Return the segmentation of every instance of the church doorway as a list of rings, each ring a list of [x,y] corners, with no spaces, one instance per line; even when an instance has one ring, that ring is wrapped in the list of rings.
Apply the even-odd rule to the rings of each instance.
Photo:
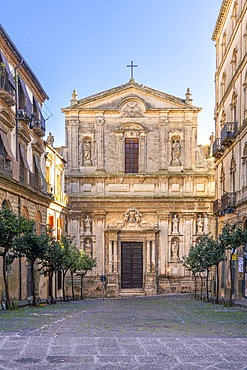
[[[142,288],[143,286],[143,242],[122,242],[121,245],[121,289]]]

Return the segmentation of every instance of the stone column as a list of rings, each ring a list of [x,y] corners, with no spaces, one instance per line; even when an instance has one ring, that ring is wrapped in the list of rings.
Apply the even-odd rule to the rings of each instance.
[[[118,133],[117,136],[117,151],[116,155],[118,156],[118,172],[123,173],[125,172],[125,162],[124,143],[124,138],[123,133]]]
[[[79,164],[78,159],[78,121],[74,120],[70,120],[67,127],[68,135],[68,167],[70,170],[77,169]]]
[[[160,169],[161,171],[166,169],[168,165],[167,160],[167,137],[166,139],[168,120],[167,115],[162,115],[159,120],[159,124],[160,130],[159,129],[160,135],[160,144],[159,151],[160,165]]]
[[[147,240],[147,247],[146,262],[146,272],[150,272],[150,240]]]
[[[97,167],[96,169],[100,171],[104,171],[105,170],[104,165],[104,118],[102,114],[97,114],[96,117],[96,144],[97,152],[96,157],[97,163]]]
[[[146,144],[146,137],[145,135],[141,135],[139,138],[139,172],[144,173],[142,172],[146,172],[147,162]]]
[[[109,246],[108,253],[109,258],[108,259],[108,272],[111,273],[113,272],[112,269],[113,271],[112,266],[113,268],[112,253],[112,242],[113,241],[109,240],[108,245]]]
[[[114,255],[113,261],[114,259],[113,272],[116,273],[117,273],[117,256],[118,258],[117,253],[117,240],[114,240],[113,251],[113,257]]]
[[[105,235],[104,231],[105,221],[105,215],[106,215],[105,211],[95,211],[93,215],[93,228],[96,238],[96,244],[95,248],[94,257],[97,257],[97,267],[92,271],[96,271],[96,272],[99,276],[104,275],[106,274],[105,259]]]
[[[108,236],[108,240],[109,258],[109,262],[108,266],[109,266],[107,274],[107,285],[106,289],[107,297],[118,297],[119,293],[119,275],[117,269],[117,232],[115,231],[110,231],[110,230],[107,232]]]
[[[158,264],[159,262],[158,269],[158,274],[161,275],[165,275],[167,271],[168,266],[169,246],[169,242],[168,238],[169,232],[169,213],[167,212],[160,212],[158,213],[159,221],[159,231],[160,229],[159,238],[159,259]]]
[[[151,250],[151,272],[155,272],[155,240],[151,240],[150,245],[152,249]]]
[[[146,238],[147,242],[147,256],[146,265],[145,282],[144,287],[146,295],[155,295],[157,292],[156,276],[155,267],[155,237],[154,233],[148,233]]]

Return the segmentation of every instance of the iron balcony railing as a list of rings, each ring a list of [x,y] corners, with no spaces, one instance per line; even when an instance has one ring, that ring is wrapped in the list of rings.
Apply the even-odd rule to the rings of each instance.
[[[41,178],[41,176],[37,174],[35,174],[30,171],[26,169],[26,167],[20,164],[19,169],[19,180],[21,184],[32,187],[34,190],[42,192],[45,194],[47,194],[47,184],[45,180]]]
[[[238,127],[238,123],[236,122],[226,122],[221,132],[221,144],[226,146],[231,144],[234,140],[237,133]]]
[[[214,157],[221,156],[223,154],[224,150],[221,144],[221,140],[220,138],[216,138],[213,144],[212,153]]]
[[[233,213],[235,212],[236,200],[236,193],[234,192],[230,192],[222,195],[221,200],[221,206],[225,213]]]

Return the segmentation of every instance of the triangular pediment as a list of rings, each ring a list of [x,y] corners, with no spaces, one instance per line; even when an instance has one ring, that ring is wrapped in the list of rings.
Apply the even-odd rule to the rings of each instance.
[[[172,109],[179,110],[186,110],[199,111],[200,109],[188,103],[185,99],[181,99],[157,90],[138,84],[131,80],[129,83],[88,97],[80,100],[67,108],[62,109],[63,112],[69,112],[79,110],[90,110],[88,111],[97,110],[112,110],[117,111],[124,116],[142,116],[146,111],[155,110],[168,110]]]

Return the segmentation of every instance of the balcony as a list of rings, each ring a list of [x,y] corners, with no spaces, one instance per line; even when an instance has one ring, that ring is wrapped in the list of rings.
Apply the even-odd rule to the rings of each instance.
[[[226,122],[221,132],[221,145],[222,145],[226,147],[230,146],[235,139],[238,129],[238,123],[236,122]]]
[[[6,103],[9,107],[11,107],[15,105],[15,98],[14,91],[12,86],[9,82],[5,82],[1,77],[0,79],[0,99]]]
[[[236,200],[236,193],[234,192],[230,192],[232,193],[225,193],[221,198],[221,207],[224,211],[224,213],[233,213],[235,212]]]
[[[37,119],[33,121],[32,126],[33,130],[38,136],[43,137],[45,134],[45,121],[43,119],[39,120],[41,119]]]
[[[221,144],[221,140],[220,138],[216,138],[213,144],[212,153],[215,158],[217,158],[221,157],[224,151],[224,150]]]
[[[37,174],[35,174],[28,170],[24,166],[20,165],[19,180],[20,183],[26,186],[30,186],[32,188],[37,191],[42,192],[45,194],[47,194],[47,183]]]

